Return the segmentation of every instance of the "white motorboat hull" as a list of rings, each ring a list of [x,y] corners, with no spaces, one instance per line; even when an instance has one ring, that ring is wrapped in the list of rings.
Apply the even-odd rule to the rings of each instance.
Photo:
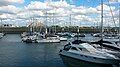
[[[70,57],[62,55],[59,56],[63,59],[62,60],[67,67],[114,67],[112,65],[102,64],[93,63],[81,60],[80,60]]]
[[[92,63],[97,64],[110,65],[119,64],[120,62],[119,60],[107,59],[100,58],[86,55],[79,53],[81,54],[77,54],[69,52],[62,50],[61,52],[60,50],[60,55],[68,57],[82,61],[88,62]]]

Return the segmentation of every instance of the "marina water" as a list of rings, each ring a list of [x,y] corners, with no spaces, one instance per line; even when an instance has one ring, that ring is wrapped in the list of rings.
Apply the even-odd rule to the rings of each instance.
[[[0,67],[65,67],[65,66],[62,61],[60,57],[59,56],[59,49],[63,46],[65,45],[61,43],[46,44],[38,43],[33,43],[27,44],[22,42],[19,34],[8,34],[0,40]]]
[[[67,61],[68,59],[70,64],[67,64],[67,62],[63,61],[59,55],[59,53],[60,49],[64,47],[64,46],[67,42],[68,41],[64,41],[59,43],[25,43],[21,41],[21,39],[20,34],[6,34],[6,36],[5,36],[1,39],[0,40],[0,67],[74,67],[77,65],[73,65],[79,62],[76,61],[78,60],[74,60],[65,58]],[[89,65],[89,62],[86,66],[86,63],[81,63],[81,64],[76,66],[80,67],[93,67],[92,65]],[[82,38],[84,39],[95,40],[97,39],[91,39],[90,35],[87,35],[87,38]],[[94,67],[98,67],[97,65],[95,66]]]

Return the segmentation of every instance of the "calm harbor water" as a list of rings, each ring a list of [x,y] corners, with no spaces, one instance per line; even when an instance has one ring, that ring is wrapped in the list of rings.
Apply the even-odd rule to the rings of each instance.
[[[75,63],[75,65],[79,65],[74,62],[77,62],[75,61],[77,60],[73,61],[75,60],[64,59],[66,60],[68,60],[71,62],[68,64],[66,64],[65,61],[63,62],[59,55],[59,50],[64,47],[64,45],[68,42],[63,41],[65,42],[55,43],[46,43],[48,44],[44,43],[23,43],[21,40],[21,38],[19,34],[8,34],[1,39],[0,40],[0,67],[68,67],[66,66],[72,67],[73,65],[73,63]],[[88,40],[96,40],[99,38],[93,38],[89,35],[85,35],[88,37],[86,38],[81,38],[79,39]],[[83,63],[78,63],[80,64],[79,66],[82,67],[89,67],[89,66],[93,67],[93,66],[88,64],[86,65],[86,62],[85,64]],[[94,66],[95,67],[98,67],[98,65]],[[84,64],[85,66],[81,65]],[[75,66],[75,67],[79,67],[77,66]],[[99,66],[102,67],[104,66]]]
[[[66,67],[63,62],[59,55],[58,55],[60,48],[62,48],[64,46],[65,42],[58,43],[48,44],[36,43],[28,44],[21,42],[21,39],[19,34],[7,34],[6,36],[1,39],[0,40],[0,67]]]

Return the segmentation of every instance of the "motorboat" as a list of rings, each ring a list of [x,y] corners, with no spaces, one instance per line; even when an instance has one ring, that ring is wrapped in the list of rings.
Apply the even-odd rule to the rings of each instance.
[[[119,65],[120,61],[120,58],[119,58],[116,56],[112,54],[102,51],[100,51],[88,43],[84,43],[84,41],[78,42],[79,41],[73,42],[71,43],[70,41],[67,45],[66,44],[62,50],[61,49],[59,53],[60,57],[64,60],[63,61],[67,62],[67,64],[72,64],[72,66],[75,62],[75,65],[74,67],[79,67],[77,66],[76,65],[84,66],[85,65],[81,65],[81,64],[85,63],[89,63],[91,65],[100,65],[98,66],[97,67],[101,66],[99,67],[103,67],[106,66],[111,67],[113,65]],[[68,59],[72,59],[71,61]],[[72,61],[74,60],[77,62]],[[67,59],[65,59],[66,57]],[[68,60],[69,60],[68,62],[67,60]]]

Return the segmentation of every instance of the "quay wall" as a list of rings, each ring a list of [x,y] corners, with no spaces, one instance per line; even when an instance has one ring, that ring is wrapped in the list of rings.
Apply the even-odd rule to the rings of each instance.
[[[0,28],[0,32],[12,34],[18,34],[29,30],[28,29],[27,27],[3,27],[5,28]]]
[[[12,34],[18,34],[24,32],[28,32],[30,29],[27,27],[3,27],[5,28],[0,28],[0,32]],[[64,28],[64,31],[63,28],[56,28],[56,30],[55,32],[55,28],[48,28],[48,32],[52,33],[56,32],[56,33],[64,32],[62,33],[67,32],[77,33],[78,31],[78,29],[76,28]],[[97,33],[101,31],[99,29],[85,28],[79,28],[79,33]],[[33,31],[40,32],[45,32],[45,28],[39,29],[41,28],[37,28],[35,29],[34,27]]]

